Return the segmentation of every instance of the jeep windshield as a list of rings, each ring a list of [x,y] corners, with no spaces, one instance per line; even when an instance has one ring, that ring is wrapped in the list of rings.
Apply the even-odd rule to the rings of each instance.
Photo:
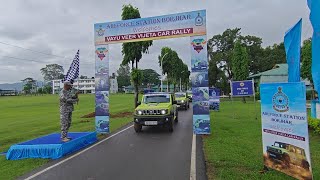
[[[185,94],[183,93],[177,93],[175,94],[176,98],[186,97],[185,96]]]
[[[143,103],[147,104],[150,103],[170,103],[170,95],[162,94],[160,95],[145,95],[143,101]]]
[[[286,144],[284,143],[279,142],[275,142],[274,145],[276,147],[282,148],[286,149]]]

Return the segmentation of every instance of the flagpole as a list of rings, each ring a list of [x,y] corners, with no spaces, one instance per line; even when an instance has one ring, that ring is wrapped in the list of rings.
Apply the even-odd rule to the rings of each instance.
[[[79,71],[77,85],[78,83],[78,92],[76,93],[81,93],[80,92],[80,88],[79,84],[80,76],[80,52],[78,49],[79,53]],[[78,102],[77,100],[77,106],[78,104],[79,100]],[[77,98],[78,98],[78,94],[77,94]]]

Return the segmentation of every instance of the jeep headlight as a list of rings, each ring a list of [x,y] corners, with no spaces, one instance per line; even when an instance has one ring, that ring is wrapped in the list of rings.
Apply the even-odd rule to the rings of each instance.
[[[138,115],[142,115],[144,113],[140,110],[138,110],[137,113]]]
[[[181,103],[184,103],[184,100],[181,100]]]
[[[167,110],[161,110],[161,113],[162,115],[167,114]]]

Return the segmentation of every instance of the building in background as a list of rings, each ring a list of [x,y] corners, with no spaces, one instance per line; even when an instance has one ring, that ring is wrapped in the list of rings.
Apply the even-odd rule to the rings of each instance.
[[[110,78],[110,90],[109,88],[110,93],[118,93],[118,84],[116,76],[115,78]]]
[[[284,82],[288,82],[288,64],[276,64],[273,68],[267,71],[263,72],[253,75],[249,76],[249,79],[254,79],[256,90],[259,90],[259,87],[261,83],[273,83]],[[310,81],[306,79],[302,79],[301,77],[301,81],[305,83],[307,90],[310,90]]]
[[[92,93],[92,94],[95,93],[95,80],[94,78],[92,79],[83,79],[75,80],[73,84],[73,87],[76,89],[80,90],[80,92],[85,94]],[[61,89],[63,88],[63,84],[60,79],[57,80],[53,80],[52,83],[52,94],[56,94],[60,93]],[[116,77],[110,79],[110,93],[117,93],[118,91],[118,85]]]

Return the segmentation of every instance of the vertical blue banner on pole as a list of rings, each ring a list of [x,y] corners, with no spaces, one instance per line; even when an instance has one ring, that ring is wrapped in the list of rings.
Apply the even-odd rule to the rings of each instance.
[[[220,109],[220,89],[216,88],[209,88],[209,106],[210,110],[219,111]]]
[[[319,52],[320,46],[320,0],[308,0],[308,5],[310,9],[310,19],[314,32],[313,31],[312,44],[312,76],[315,90],[319,93],[320,89],[320,50]]]
[[[210,131],[209,99],[208,76],[208,70],[207,47],[207,43],[206,36],[193,36],[190,38],[191,44],[191,67],[192,72],[191,73],[191,77],[193,96],[193,128],[194,134],[210,134],[211,130]]]
[[[301,35],[302,23],[302,19],[300,19],[297,24],[294,25],[291,29],[286,32],[284,39],[284,44],[286,52],[286,56],[288,67],[288,82],[300,82],[300,61],[301,41]]]
[[[261,111],[262,129],[263,149],[264,165],[268,167],[282,172],[298,179],[312,179],[311,156],[310,158],[309,142],[308,127],[306,107],[306,89],[305,84],[301,82],[295,83],[283,83],[261,84],[260,88],[261,100]]]
[[[110,132],[109,125],[109,52],[108,45],[98,45],[96,46],[95,57],[95,111],[95,123],[96,131],[99,133],[108,133]]]

